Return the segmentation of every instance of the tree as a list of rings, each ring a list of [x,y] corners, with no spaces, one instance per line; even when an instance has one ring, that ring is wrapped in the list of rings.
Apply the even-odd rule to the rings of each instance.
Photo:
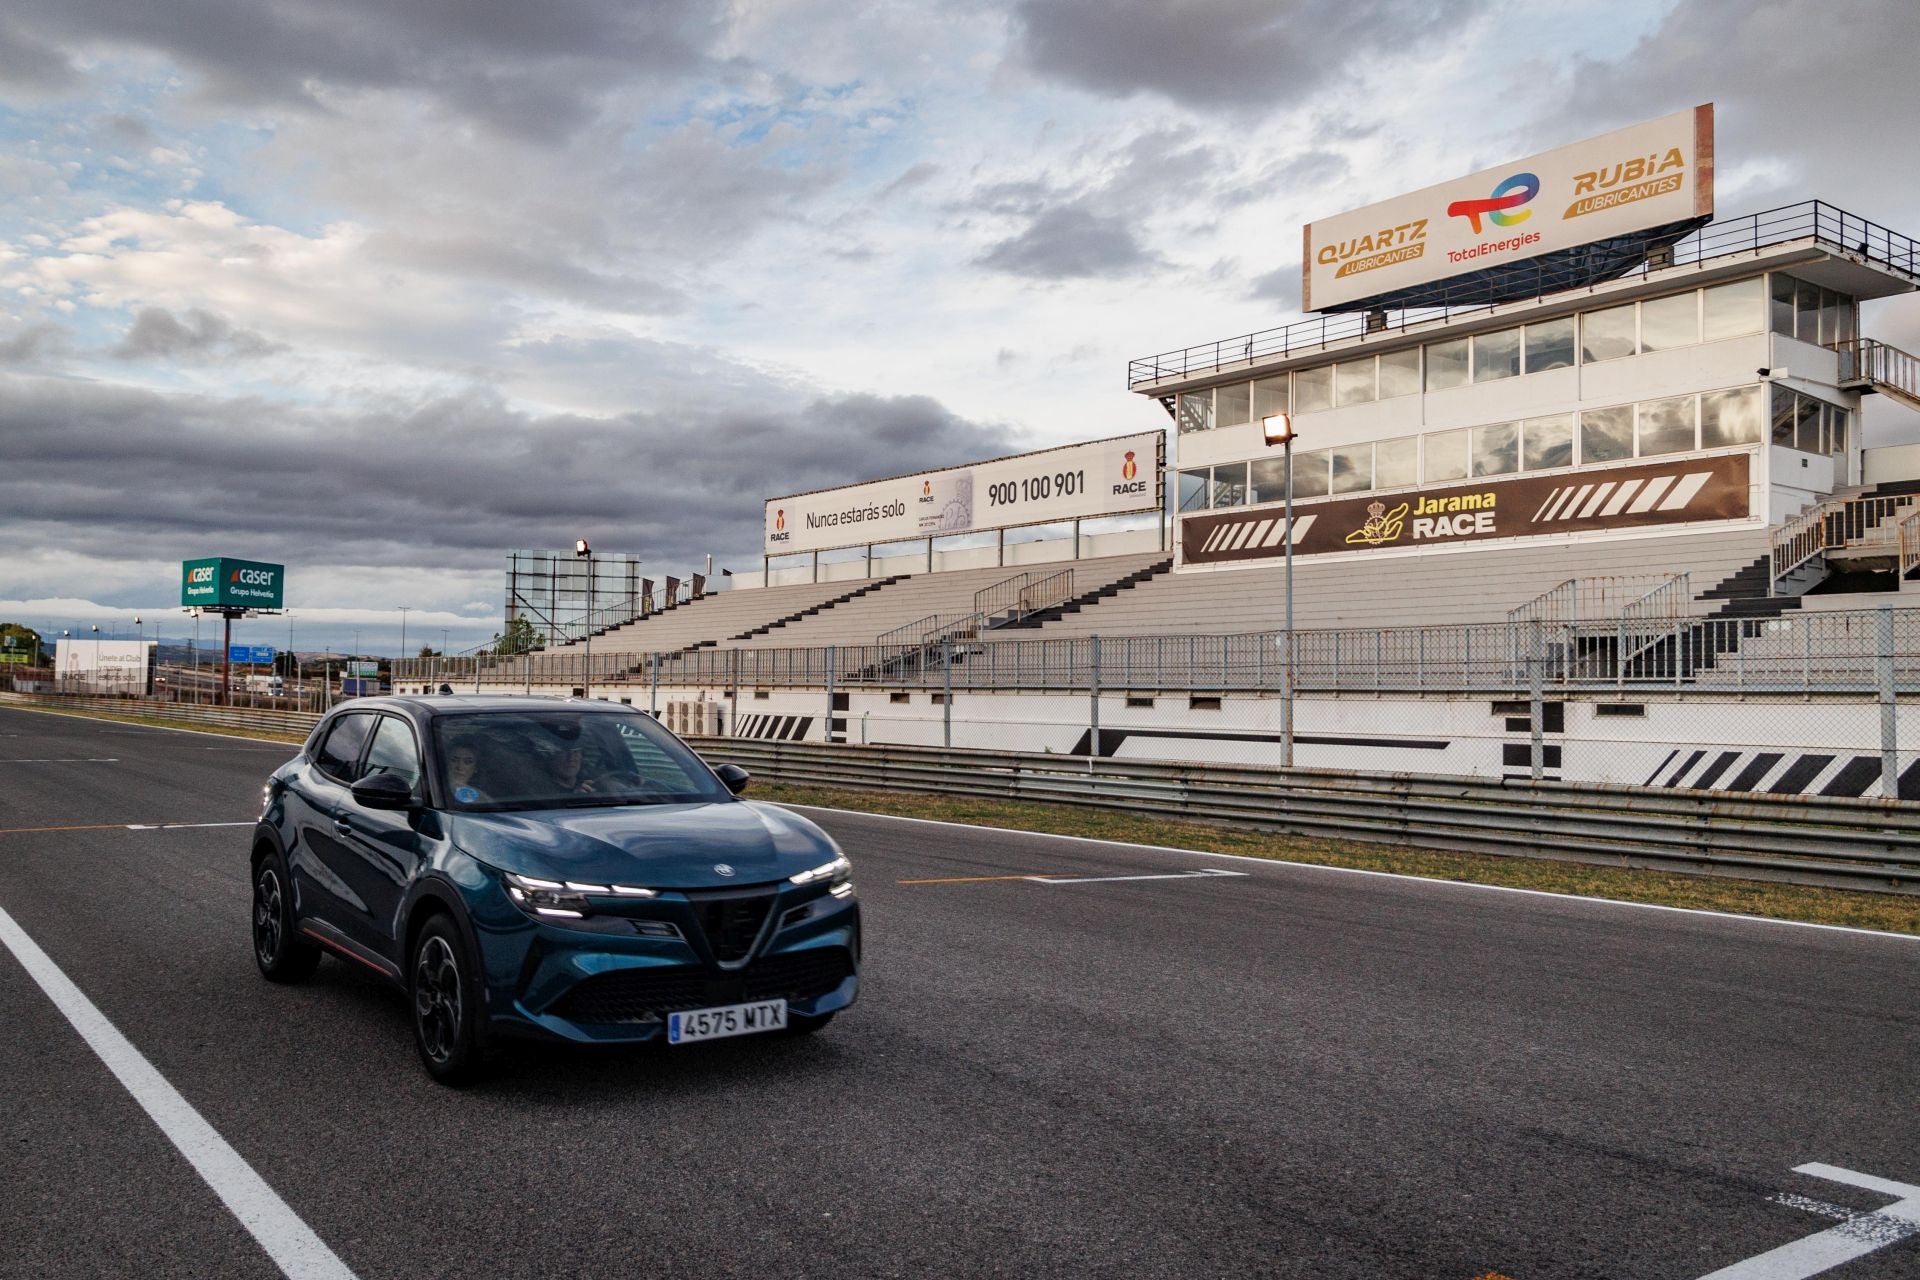
[[[495,633],[493,640],[493,653],[498,656],[517,655],[545,644],[545,635],[535,630],[530,620],[522,616],[516,616],[508,621],[505,633]]]
[[[423,645],[419,651],[417,656],[422,659],[433,658],[443,656],[430,645]]]

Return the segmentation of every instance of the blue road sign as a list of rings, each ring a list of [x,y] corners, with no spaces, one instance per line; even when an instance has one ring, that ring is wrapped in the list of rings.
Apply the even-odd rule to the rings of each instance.
[[[274,662],[276,651],[273,646],[267,645],[252,646],[235,644],[229,647],[229,663],[234,664],[257,665],[270,665]]]

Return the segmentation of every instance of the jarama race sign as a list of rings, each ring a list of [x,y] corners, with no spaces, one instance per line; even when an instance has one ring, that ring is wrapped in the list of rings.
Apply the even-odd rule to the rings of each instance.
[[[1710,216],[1713,210],[1713,108],[1706,104],[1309,224],[1303,231],[1303,310],[1338,309],[1427,283]]]
[[[285,572],[283,565],[219,557],[185,561],[182,566],[181,606],[215,609],[277,610],[283,608]]]
[[[1022,525],[1160,510],[1165,434],[1155,431],[1044,450],[974,464],[767,500],[764,518],[764,549],[768,556],[999,529]]]
[[[1395,493],[1296,504],[1292,541],[1295,555],[1440,545],[1488,539],[1746,518],[1750,513],[1750,453],[1741,453],[1540,476],[1477,481]],[[1185,516],[1180,527],[1182,564],[1202,564],[1283,557],[1288,534],[1283,511],[1272,506]]]

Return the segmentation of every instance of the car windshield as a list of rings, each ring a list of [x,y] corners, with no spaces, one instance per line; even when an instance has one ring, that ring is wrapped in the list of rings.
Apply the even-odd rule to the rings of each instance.
[[[438,715],[433,718],[437,771],[453,808],[473,810],[508,810],[732,800],[732,794],[692,752],[649,717],[641,714],[561,709],[507,710]]]

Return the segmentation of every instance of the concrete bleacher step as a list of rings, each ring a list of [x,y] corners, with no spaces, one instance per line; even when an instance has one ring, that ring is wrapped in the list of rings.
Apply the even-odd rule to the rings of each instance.
[[[1095,589],[1085,592],[1059,604],[1036,611],[996,629],[1006,630],[1025,629],[1036,629],[1070,614],[1076,614],[1103,601],[1114,597],[1172,569],[1172,557],[1166,557]]]
[[[763,635],[862,597],[909,578],[912,575],[892,575],[866,584],[857,589],[838,595],[811,607],[792,613],[758,627],[727,637],[730,640],[744,640]],[[719,640],[704,641],[700,647],[718,646]]]

